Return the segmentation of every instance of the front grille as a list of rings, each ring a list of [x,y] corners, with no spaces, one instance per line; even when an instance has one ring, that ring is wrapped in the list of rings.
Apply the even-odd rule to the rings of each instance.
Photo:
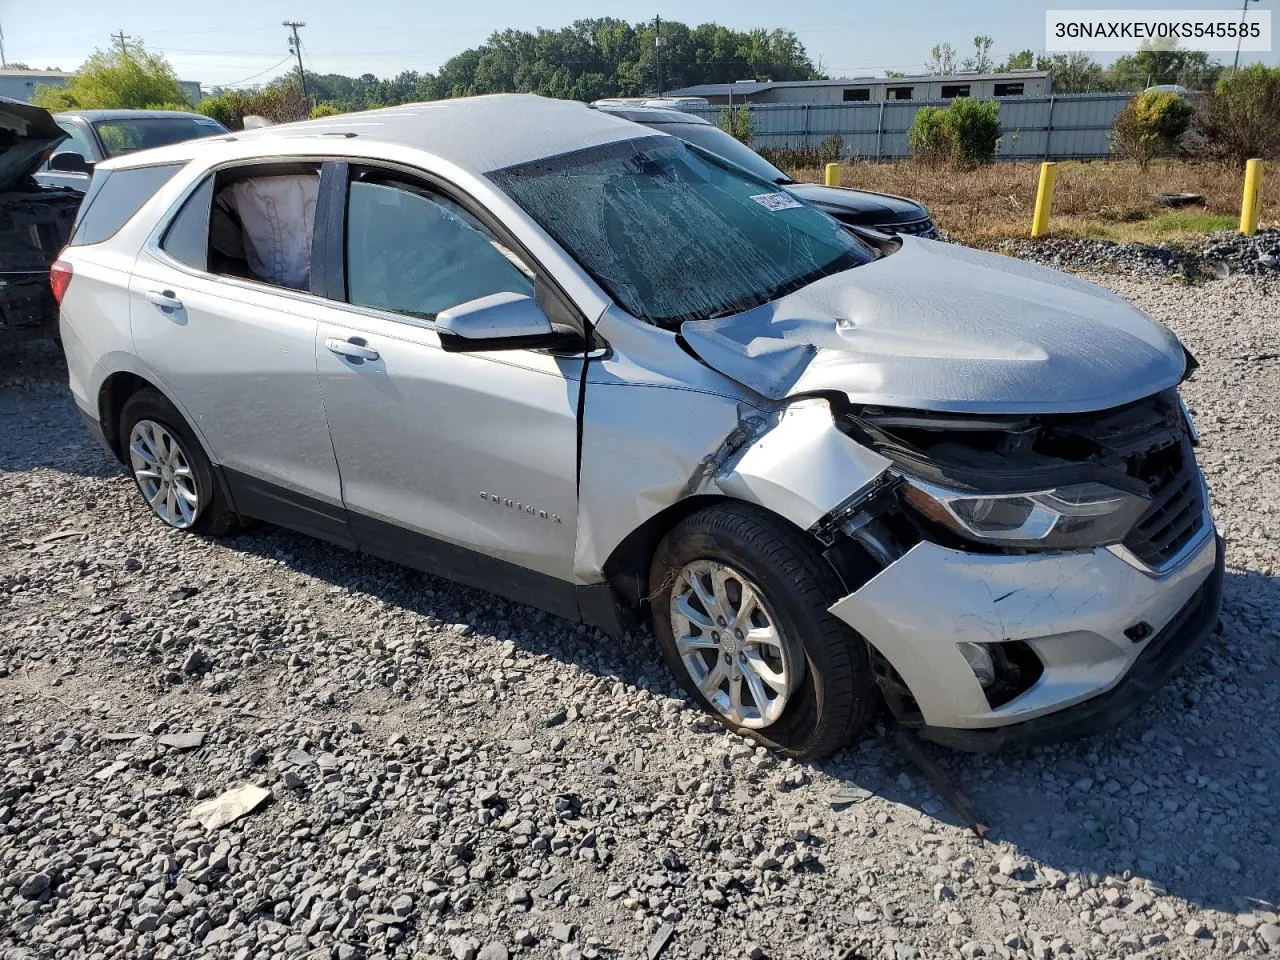
[[[928,218],[912,222],[892,224],[890,228],[896,232],[920,236],[931,239],[938,237],[936,226],[932,220]]]
[[[1204,488],[1191,451],[1186,447],[1181,458],[1181,468],[1153,487],[1151,505],[1125,539],[1124,544],[1137,558],[1150,567],[1159,568],[1172,559],[1202,531],[1204,519]]]

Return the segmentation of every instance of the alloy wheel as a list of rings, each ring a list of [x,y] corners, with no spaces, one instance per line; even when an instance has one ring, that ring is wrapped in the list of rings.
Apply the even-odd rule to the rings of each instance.
[[[168,428],[152,420],[140,420],[133,426],[129,439],[129,454],[131,467],[140,489],[155,513],[170,526],[180,529],[188,528],[195,522],[200,508],[199,492],[191,463],[179,440]]]
[[[737,570],[716,561],[698,560],[684,566],[677,575],[671,594],[670,613],[675,646],[691,679],[714,709],[737,726],[754,729],[766,728],[781,717],[803,674],[805,660],[802,651],[782,635],[760,589]]]

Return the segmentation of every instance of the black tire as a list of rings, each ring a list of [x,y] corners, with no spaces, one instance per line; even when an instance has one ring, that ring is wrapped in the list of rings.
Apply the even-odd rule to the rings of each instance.
[[[216,481],[210,460],[191,429],[171,402],[156,390],[147,388],[130,395],[122,407],[118,430],[123,460],[150,512],[159,520],[174,528],[213,537],[223,536],[241,529],[241,523],[228,504],[220,485]],[[177,439],[193,474],[198,503],[194,521],[188,527],[178,527],[165,521],[147,502],[141,483],[130,462],[129,439],[139,421],[151,421],[161,426]]]
[[[847,744],[871,721],[879,701],[865,640],[826,609],[843,593],[837,576],[804,534],[781,520],[748,504],[714,505],[689,516],[668,533],[655,552],[650,571],[651,619],[654,635],[673,672],[694,700],[728,727],[786,756],[801,759],[818,758]],[[699,560],[712,561],[738,570],[760,590],[778,633],[803,649],[804,675],[774,723],[755,729],[739,726],[714,708],[698,687],[677,650],[670,613],[673,587],[682,568]]]

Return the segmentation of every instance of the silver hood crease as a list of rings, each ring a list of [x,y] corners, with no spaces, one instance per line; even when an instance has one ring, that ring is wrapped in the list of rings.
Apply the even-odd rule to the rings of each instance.
[[[877,261],[823,279],[782,298],[734,316],[683,323],[680,333],[691,349],[710,366],[771,400],[820,391],[842,391],[854,402],[935,411],[1029,413],[1075,413],[1123,405],[1176,384],[1185,372],[1185,353],[1174,335],[1112,292],[1041,266],[941,242],[905,238],[901,250]]]

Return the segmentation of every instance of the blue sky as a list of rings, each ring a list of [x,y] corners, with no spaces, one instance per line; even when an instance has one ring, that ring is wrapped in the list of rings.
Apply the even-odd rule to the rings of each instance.
[[[993,36],[998,58],[1018,49],[1043,47],[1045,8],[1192,8],[1239,9],[1239,0],[1086,0],[1080,2],[1017,0],[792,0],[784,4],[762,0],[692,4],[655,0],[602,4],[597,0],[488,0],[482,3],[424,3],[419,0],[216,0],[210,3],[176,3],[172,0],[132,0],[127,5],[83,2],[62,6],[57,17],[43,3],[6,3],[0,13],[7,59],[73,70],[95,47],[109,44],[109,34],[121,29],[167,55],[181,78],[222,85],[265,82],[290,67],[284,20],[306,21],[302,34],[306,68],[321,72],[394,74],[404,69],[433,70],[458,51],[480,44],[496,29],[559,27],[584,17],[613,16],[635,21],[658,15],[692,24],[711,20],[732,27],[788,27],[797,33],[815,61],[831,76],[860,76],[921,69],[932,44],[948,40],[963,51],[976,33]],[[1242,56],[1242,62],[1278,63],[1276,51]],[[1280,26],[1280,0],[1260,0]]]

